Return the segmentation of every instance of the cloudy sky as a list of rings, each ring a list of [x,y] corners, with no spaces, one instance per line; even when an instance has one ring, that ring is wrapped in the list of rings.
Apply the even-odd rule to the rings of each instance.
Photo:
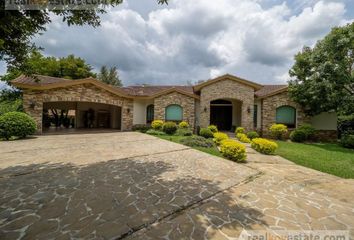
[[[264,84],[274,84],[287,82],[288,71],[292,64],[294,54],[301,50],[304,45],[312,46],[316,41],[328,33],[332,27],[352,22],[354,18],[354,0],[348,0],[226,0],[170,0],[169,5],[159,6],[155,0],[126,0],[122,5],[109,10],[102,18],[102,24],[99,28],[85,27],[68,27],[62,23],[60,18],[53,18],[53,22],[47,26],[47,31],[42,35],[35,38],[35,42],[44,48],[44,55],[61,57],[73,54],[83,58],[97,70],[103,65],[117,66],[124,84],[128,85],[145,83],[165,85],[170,84],[183,84],[211,78],[228,73]],[[5,64],[1,62],[0,73],[4,72]]]

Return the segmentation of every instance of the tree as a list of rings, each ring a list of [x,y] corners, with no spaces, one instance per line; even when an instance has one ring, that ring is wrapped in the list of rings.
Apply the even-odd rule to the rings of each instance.
[[[105,5],[98,1],[94,9],[78,10],[71,9],[53,10],[49,11],[44,8],[41,10],[5,10],[5,1],[1,0],[0,7],[0,61],[5,60],[9,66],[17,68],[26,73],[31,74],[25,63],[28,57],[28,53],[39,48],[31,41],[36,34],[40,34],[46,30],[46,25],[51,22],[51,16],[56,15],[62,17],[62,20],[69,25],[82,25],[87,24],[97,28],[100,24],[100,16],[98,15],[105,13]],[[111,6],[116,6],[122,3],[122,0],[110,0],[106,2]],[[158,0],[159,4],[167,3],[167,0]]]
[[[114,86],[122,86],[122,83],[120,79],[119,80],[119,75],[116,67],[112,67],[108,70],[106,66],[102,66],[98,75],[98,79],[103,82]]]
[[[33,51],[30,55],[25,64],[29,67],[31,72],[34,74],[45,75],[55,77],[65,78],[70,79],[80,79],[90,77],[96,77],[96,74],[92,72],[92,67],[88,64],[82,59],[73,55],[69,55],[68,57],[59,58],[51,57],[44,57],[41,53],[37,51]],[[20,68],[10,67],[7,72],[1,79],[3,81],[9,82],[23,73]]]
[[[302,51],[295,56],[295,63],[289,72],[290,76],[294,78],[289,81],[289,91],[291,98],[302,106],[308,115],[314,115],[326,111],[335,111],[341,115],[353,114],[354,104],[354,22],[343,27],[339,27],[333,28],[331,32],[322,40],[318,41],[314,48],[304,47]]]

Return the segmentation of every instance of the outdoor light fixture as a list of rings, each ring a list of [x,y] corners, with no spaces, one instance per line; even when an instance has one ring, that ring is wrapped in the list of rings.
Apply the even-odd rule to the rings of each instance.
[[[130,108],[127,108],[127,112],[129,115],[130,111]]]
[[[249,106],[247,109],[248,114],[249,113],[251,113],[251,108]]]
[[[207,107],[204,107],[204,112],[207,112]]]
[[[35,102],[32,101],[32,103],[31,101],[29,105],[31,109],[34,109],[36,105]]]

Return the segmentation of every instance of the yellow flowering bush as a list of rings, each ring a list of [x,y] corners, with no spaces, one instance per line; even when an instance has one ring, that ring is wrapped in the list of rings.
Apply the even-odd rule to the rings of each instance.
[[[245,133],[245,129],[242,127],[237,127],[235,133],[237,134],[241,133]]]
[[[277,143],[274,142],[263,138],[254,138],[251,143],[251,147],[257,151],[264,154],[271,155],[275,153],[275,151],[278,147]]]
[[[181,128],[189,128],[189,124],[185,121],[183,121],[179,123],[178,127]]]
[[[222,141],[220,147],[220,151],[224,157],[237,162],[244,162],[246,159],[246,149],[244,145],[240,143],[233,140],[228,139]]]
[[[247,136],[246,134],[240,134],[239,142],[240,141],[244,143],[251,143],[251,141]]]
[[[284,136],[288,131],[287,126],[283,124],[273,124],[270,128],[269,130],[271,134],[274,138],[279,140],[283,138]]]
[[[161,120],[154,120],[151,125],[151,127],[155,130],[162,130],[162,129],[164,122]]]
[[[210,130],[214,133],[218,132],[218,130],[217,126],[213,125],[209,125],[208,128]]]
[[[215,132],[213,136],[214,136],[214,142],[218,145],[220,145],[221,142],[229,138],[227,134],[219,132]]]

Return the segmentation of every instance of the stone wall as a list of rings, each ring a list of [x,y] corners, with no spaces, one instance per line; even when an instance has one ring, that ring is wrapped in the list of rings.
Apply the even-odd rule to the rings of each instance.
[[[224,80],[208,85],[201,89],[200,110],[200,127],[207,127],[210,123],[210,102],[219,99],[238,100],[242,102],[241,111],[241,126],[248,130],[253,129],[253,118],[254,96],[254,89],[251,87],[241,83],[231,80]],[[250,112],[247,112],[249,108]]]
[[[170,105],[175,104],[180,105],[183,109],[183,121],[187,121],[194,130],[195,120],[195,98],[182,94],[175,92],[172,93],[160,96],[154,99],[154,118],[157,120],[165,120],[165,108]]]
[[[54,89],[42,91],[28,90],[24,90],[23,97],[23,104],[25,112],[26,112],[35,119],[38,129],[38,133],[42,133],[42,124],[43,102],[71,101],[74,102],[91,102],[114,105],[117,106],[122,107],[122,130],[131,130],[133,122],[133,100],[120,97],[107,91],[97,87],[91,84],[82,84],[84,85],[70,86],[72,87]]]
[[[295,108],[296,110],[296,126],[298,126],[304,123],[308,123],[310,122],[310,118],[306,116],[302,110],[301,106],[291,100],[290,99],[287,92],[283,92],[263,99],[262,102],[262,131],[264,135],[268,135],[268,130],[272,124],[276,123],[276,110],[278,107],[285,106],[290,106]]]

